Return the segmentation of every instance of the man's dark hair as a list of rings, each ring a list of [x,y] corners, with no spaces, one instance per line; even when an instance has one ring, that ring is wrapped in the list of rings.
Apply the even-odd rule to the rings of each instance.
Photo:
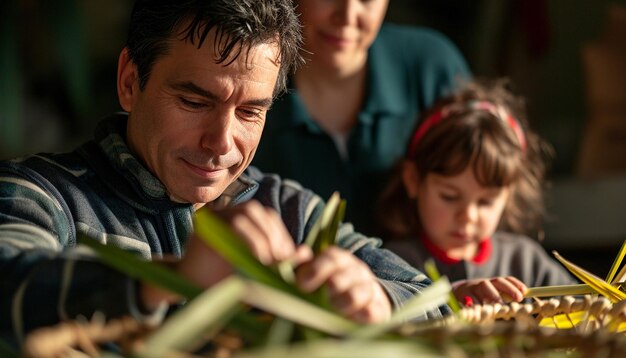
[[[213,45],[218,55],[216,62],[228,65],[238,57],[243,50],[247,51],[260,44],[276,42],[279,46],[280,68],[275,92],[275,96],[286,88],[287,78],[302,61],[299,52],[302,41],[299,23],[293,7],[292,0],[138,0],[133,7],[126,46],[130,57],[137,66],[140,89],[144,89],[150,75],[152,67],[158,58],[166,54],[169,49],[169,42],[176,39],[190,42],[200,48],[211,30],[215,27],[216,35]]]

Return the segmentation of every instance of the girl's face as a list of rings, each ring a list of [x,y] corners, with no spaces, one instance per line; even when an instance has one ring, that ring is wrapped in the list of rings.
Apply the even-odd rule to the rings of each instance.
[[[330,67],[336,70],[348,72],[352,70],[359,69],[365,64],[368,50],[375,38],[383,21],[389,0],[298,0],[298,10],[301,14],[300,19],[303,25],[304,46],[307,51],[313,54],[309,55],[315,63]]]
[[[490,236],[495,232],[508,199],[510,190],[506,187],[484,187],[478,183],[470,166],[461,174],[454,176],[444,176],[430,172],[423,178],[418,175],[415,165],[411,163],[405,163],[403,179],[406,190],[412,198],[417,199],[417,206],[420,222],[426,234],[433,243],[445,251],[453,258],[467,260],[473,258],[479,243]]]

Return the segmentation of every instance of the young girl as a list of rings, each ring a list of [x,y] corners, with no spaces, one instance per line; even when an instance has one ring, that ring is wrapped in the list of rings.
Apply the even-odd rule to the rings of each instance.
[[[398,174],[383,193],[379,207],[379,219],[388,240],[385,245],[417,268],[424,270],[424,262],[429,258],[433,258],[440,273],[448,277],[453,284],[455,295],[461,299],[483,302],[499,302],[506,296],[520,302],[527,287],[577,283],[558,262],[549,257],[539,243],[522,234],[538,233],[541,218],[544,213],[542,187],[546,167],[544,160],[550,149],[539,137],[527,129],[521,109],[521,101],[508,92],[503,81],[494,81],[490,83],[471,83],[455,94],[442,100],[427,112],[413,134],[405,158],[398,166]]]

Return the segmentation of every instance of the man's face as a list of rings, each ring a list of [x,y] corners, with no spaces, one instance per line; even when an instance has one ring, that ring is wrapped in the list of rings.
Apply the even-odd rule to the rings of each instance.
[[[214,31],[211,32],[200,49],[190,43],[175,40],[170,43],[169,51],[155,62],[144,90],[140,92],[136,69],[132,61],[123,62],[124,52],[120,57],[120,69],[118,73],[118,90],[122,107],[130,113],[127,131],[127,141],[132,151],[164,184],[171,199],[176,202],[193,203],[197,207],[214,200],[242,173],[252,160],[261,136],[267,111],[270,106],[279,71],[279,65],[276,61],[278,50],[277,44],[264,44],[253,48],[247,57],[245,51],[233,62],[227,66],[216,64],[213,43]]]

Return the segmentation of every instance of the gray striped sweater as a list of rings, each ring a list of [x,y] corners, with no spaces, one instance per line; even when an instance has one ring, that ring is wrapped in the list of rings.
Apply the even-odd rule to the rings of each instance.
[[[124,140],[127,115],[117,114],[104,120],[97,128],[95,138],[69,153],[57,154],[40,154],[0,163],[0,308],[0,335],[14,339],[31,329],[81,315],[87,317],[98,311],[110,317],[132,314],[139,316],[135,301],[133,281],[102,263],[75,243],[77,234],[85,234],[103,243],[132,251],[146,259],[167,255],[182,256],[185,242],[192,231],[193,207],[189,204],[170,202],[163,185],[130,152]],[[315,194],[292,181],[284,180],[275,175],[264,174],[251,166],[240,178],[229,186],[215,204],[232,205],[254,199],[278,211],[296,243],[302,243],[312,225],[320,214],[324,204]],[[370,266],[385,288],[394,305],[398,306],[431,283],[425,276],[390,252],[380,248],[380,240],[354,233],[350,224],[342,224],[336,243],[352,252]],[[443,307],[425,313],[419,319],[438,317],[447,310]]]

